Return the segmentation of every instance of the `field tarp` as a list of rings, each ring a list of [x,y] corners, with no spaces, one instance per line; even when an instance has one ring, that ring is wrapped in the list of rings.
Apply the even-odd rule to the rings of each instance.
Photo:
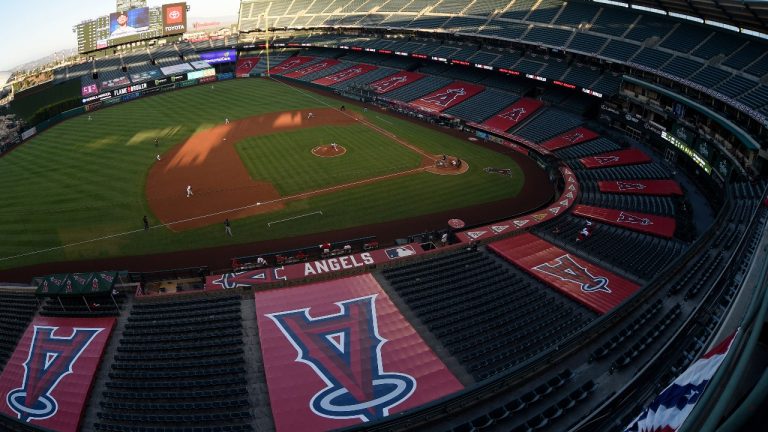
[[[526,233],[493,243],[487,247],[549,286],[602,315],[614,308],[638,289],[638,285],[573,254],[567,252],[533,234]]]
[[[326,431],[370,422],[417,407],[461,390],[463,386],[409,323],[370,274],[295,287],[257,292],[255,298],[257,318],[271,407],[277,431]]]

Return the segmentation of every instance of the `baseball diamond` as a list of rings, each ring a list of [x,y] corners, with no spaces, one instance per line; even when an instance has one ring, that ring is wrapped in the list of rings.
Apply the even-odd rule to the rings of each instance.
[[[57,1],[38,9],[21,0],[3,0],[0,15],[14,18],[0,27],[0,245],[0,432],[493,432],[620,431],[717,432],[765,430],[767,397],[768,235],[768,9],[756,1],[702,0],[569,1],[565,0],[120,0],[89,3],[87,10]]]

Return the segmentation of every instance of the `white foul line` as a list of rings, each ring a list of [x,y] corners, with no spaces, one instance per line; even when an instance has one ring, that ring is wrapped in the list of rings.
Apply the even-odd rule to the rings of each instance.
[[[268,222],[268,227],[271,227],[271,224],[275,224],[292,220],[312,215],[317,214],[323,215],[322,211],[317,211],[313,212],[284,219],[275,221]]]

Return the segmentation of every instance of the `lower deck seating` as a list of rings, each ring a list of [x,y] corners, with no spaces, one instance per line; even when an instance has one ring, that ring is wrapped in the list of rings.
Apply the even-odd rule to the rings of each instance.
[[[99,409],[94,429],[98,431],[131,430],[140,427],[162,430],[180,430],[184,429],[250,431],[249,400],[245,375],[240,296],[227,295],[213,298],[206,296],[185,299],[135,303],[119,343]]]
[[[397,268],[386,270],[382,273],[400,297],[448,350],[477,380],[483,380],[510,369],[558,343],[578,330],[594,318],[594,314],[569,300],[552,292],[536,281],[510,265],[497,261],[485,252],[462,250]]]
[[[13,352],[17,344],[19,339],[26,329],[38,309],[38,303],[34,295],[34,289],[27,292],[9,289],[10,290],[0,290],[0,370]]]

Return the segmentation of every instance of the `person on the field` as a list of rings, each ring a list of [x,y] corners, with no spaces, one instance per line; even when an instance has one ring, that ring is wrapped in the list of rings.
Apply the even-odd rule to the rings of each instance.
[[[187,197],[190,197],[194,195],[192,191],[191,185],[188,185],[186,189]]]
[[[147,231],[149,230],[149,224],[148,219],[146,215],[144,215],[143,220],[144,230]]]
[[[333,149],[334,152],[338,151],[337,145],[334,141],[331,145]]]
[[[225,234],[227,234],[231,237],[233,236],[231,228],[231,225],[227,217],[224,222],[225,232]]]

